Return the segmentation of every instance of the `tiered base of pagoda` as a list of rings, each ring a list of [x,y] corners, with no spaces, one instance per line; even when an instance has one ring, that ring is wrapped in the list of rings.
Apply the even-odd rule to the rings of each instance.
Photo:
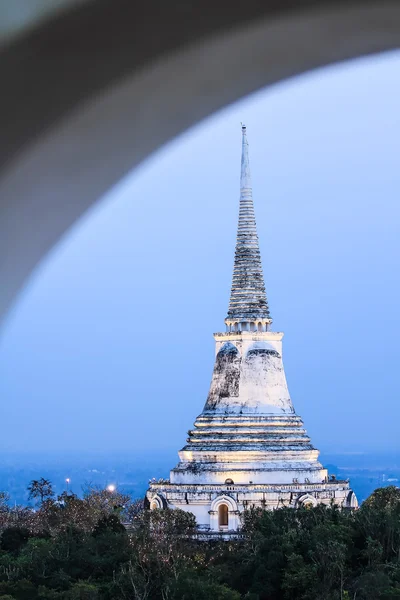
[[[233,532],[239,530],[241,523],[240,514],[252,507],[267,509],[323,504],[351,508],[357,506],[357,500],[347,481],[338,481],[333,477],[329,478],[327,472],[318,460],[318,451],[312,445],[300,417],[294,414],[248,414],[243,410],[242,414],[216,414],[212,411],[204,411],[196,420],[194,429],[190,431],[186,446],[179,453],[180,461],[170,474],[170,479],[152,483],[146,495],[150,509],[165,508],[177,508],[194,513],[200,530],[206,532]]]
[[[200,530],[215,532],[237,531],[241,525],[240,514],[253,507],[258,507],[271,510],[286,506],[296,508],[302,505],[313,506],[321,503],[327,505],[334,504],[343,508],[356,508],[357,500],[347,481],[340,481],[332,479],[326,482],[310,484],[281,484],[213,485],[193,485],[173,484],[166,480],[152,483],[146,495],[150,509],[165,508],[177,508],[194,513]]]
[[[171,472],[170,481],[174,484],[225,484],[228,479],[235,484],[265,484],[320,483],[326,481],[328,474],[318,460],[318,451],[312,445],[304,429],[301,418],[296,415],[251,415],[247,414],[237,415],[233,414],[217,415],[204,412],[196,420],[194,429],[190,431],[186,446],[179,452],[180,462]]]

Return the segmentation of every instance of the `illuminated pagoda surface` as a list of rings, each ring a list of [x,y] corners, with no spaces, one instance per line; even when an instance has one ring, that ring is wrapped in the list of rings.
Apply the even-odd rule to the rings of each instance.
[[[196,420],[185,445],[179,453],[179,464],[170,472],[170,479],[151,483],[146,495],[146,502],[150,509],[177,508],[192,512],[196,517],[199,529],[210,532],[235,532],[240,526],[240,513],[251,507],[270,509],[286,506],[315,505],[319,503],[351,508],[357,507],[357,500],[347,481],[339,481],[329,475],[318,460],[319,451],[313,447],[305,429],[301,417],[296,414],[288,390],[282,358],[282,333],[271,331],[272,322],[267,299],[255,218],[246,127],[242,125],[242,147],[239,215],[232,284],[225,332],[213,334],[216,341],[216,358],[208,397],[203,410]]]

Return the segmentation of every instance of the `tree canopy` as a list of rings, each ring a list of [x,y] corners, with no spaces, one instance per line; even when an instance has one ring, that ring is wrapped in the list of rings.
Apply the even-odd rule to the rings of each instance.
[[[179,510],[142,511],[142,502],[133,502],[127,495],[89,487],[81,498],[69,492],[55,498],[50,481],[38,480],[28,487],[37,503],[35,508],[9,507],[6,494],[0,495],[0,600],[387,600],[400,599],[400,489],[393,487],[377,489],[357,511],[341,510],[334,506],[321,506],[295,509],[283,508],[273,511],[250,509],[243,514],[242,538],[229,541],[200,541],[195,534],[195,518],[191,513]]]

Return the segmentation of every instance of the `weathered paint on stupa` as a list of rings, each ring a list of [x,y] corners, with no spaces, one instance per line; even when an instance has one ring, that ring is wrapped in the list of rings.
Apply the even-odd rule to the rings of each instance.
[[[313,447],[300,418],[295,412],[288,390],[282,359],[282,333],[270,331],[271,320],[266,294],[254,210],[250,172],[246,127],[242,125],[242,150],[239,218],[232,285],[225,332],[214,334],[216,342],[216,357],[209,393],[202,413],[196,420],[185,445],[179,453],[180,462],[170,473],[170,479],[151,484],[146,496],[151,508],[177,507],[194,513],[200,529],[211,532],[235,532],[240,526],[240,513],[253,505],[268,508],[322,503],[350,507],[357,506],[357,500],[347,481],[338,481],[330,477],[318,460],[319,451]],[[226,523],[226,506],[229,511]]]

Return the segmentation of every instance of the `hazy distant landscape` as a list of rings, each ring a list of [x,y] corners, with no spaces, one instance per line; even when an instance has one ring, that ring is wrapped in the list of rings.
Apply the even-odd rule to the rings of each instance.
[[[58,495],[67,488],[66,479],[70,479],[69,490],[80,495],[84,486],[88,484],[104,487],[110,484],[116,484],[121,491],[128,493],[135,498],[143,497],[150,478],[168,477],[169,471],[177,462],[178,458],[175,451],[167,451],[160,455],[108,455],[64,456],[35,455],[10,455],[0,463],[0,490],[9,491],[11,504],[27,504],[27,485],[33,479],[44,477],[51,480]],[[321,455],[321,460],[331,473],[342,479],[350,478],[353,489],[361,503],[374,489],[388,485],[397,485],[400,480],[400,454],[329,454]]]
[[[56,494],[60,494],[67,489],[66,478],[70,479],[69,490],[79,495],[82,493],[82,488],[89,484],[96,486],[105,487],[110,484],[115,484],[120,489],[136,498],[143,496],[150,478],[166,476],[170,467],[174,465],[175,457],[165,454],[160,462],[160,457],[149,458],[142,456],[131,457],[125,456],[85,455],[87,456],[47,455],[9,455],[6,460],[2,461],[0,468],[0,490],[5,490],[9,493],[11,503],[26,504],[28,495],[26,488],[30,480],[43,477],[51,480]]]

